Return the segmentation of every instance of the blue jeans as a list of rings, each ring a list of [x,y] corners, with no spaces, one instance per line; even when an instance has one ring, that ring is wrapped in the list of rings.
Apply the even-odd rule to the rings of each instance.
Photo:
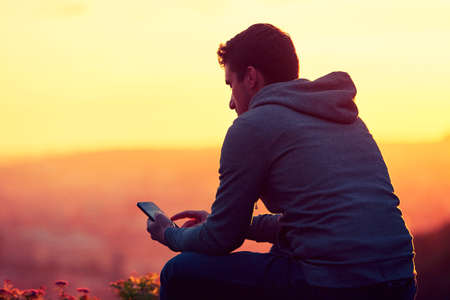
[[[216,299],[221,300],[249,299],[262,300],[276,299],[339,300],[363,299],[404,300],[413,300],[416,292],[416,283],[414,278],[387,282],[365,287],[351,288],[331,288],[310,286],[306,282],[299,266],[289,258],[268,253],[256,253],[243,251],[221,256],[211,256],[189,252],[182,253],[169,260],[164,267],[160,277],[161,281],[160,300]]]

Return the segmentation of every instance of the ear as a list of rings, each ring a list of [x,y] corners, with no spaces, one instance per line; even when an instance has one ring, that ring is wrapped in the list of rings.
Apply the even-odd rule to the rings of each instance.
[[[265,83],[264,77],[260,71],[254,67],[252,66],[248,66],[246,72],[245,78],[244,78],[246,83],[248,87],[255,91],[257,91],[263,87],[264,87]]]
[[[248,87],[253,89],[257,84],[258,78],[258,76],[256,68],[252,66],[248,66],[246,72],[245,77],[245,81]]]

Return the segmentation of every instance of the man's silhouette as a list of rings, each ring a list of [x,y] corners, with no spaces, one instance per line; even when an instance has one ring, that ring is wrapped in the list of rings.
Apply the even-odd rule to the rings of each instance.
[[[333,72],[314,81],[298,78],[299,63],[292,41],[288,35],[270,24],[255,24],[220,46],[218,51],[219,63],[225,68],[225,80],[232,90],[229,106],[236,111],[238,116],[228,131],[222,147],[220,163],[220,184],[210,213],[203,211],[183,211],[171,219],[190,218],[182,228],[172,228],[164,214],[157,217],[156,222],[148,221],[148,229],[152,238],[181,253],[167,263],[161,273],[161,299],[413,299],[416,291],[412,238],[402,218],[385,163],[375,142],[361,119],[354,101],[356,89],[349,75],[343,72]],[[274,243],[270,253],[231,252],[243,244],[245,239]],[[254,204],[260,198],[272,214],[252,217]]]

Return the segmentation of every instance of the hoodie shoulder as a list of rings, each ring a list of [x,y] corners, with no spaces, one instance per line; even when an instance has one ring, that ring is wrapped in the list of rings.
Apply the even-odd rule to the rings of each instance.
[[[352,123],[358,118],[358,110],[354,101],[356,94],[356,88],[350,76],[344,72],[333,72],[313,81],[305,79],[299,79],[291,81],[272,84],[266,86],[259,91],[252,99],[250,105],[250,110],[270,104],[283,106],[299,113],[310,115],[319,118],[334,122],[346,124]]]

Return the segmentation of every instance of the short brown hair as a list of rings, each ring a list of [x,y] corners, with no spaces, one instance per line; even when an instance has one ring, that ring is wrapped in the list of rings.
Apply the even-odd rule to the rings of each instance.
[[[254,24],[231,39],[224,44],[220,44],[217,54],[220,66],[228,65],[233,72],[236,72],[239,80],[243,80],[247,67],[252,66],[261,72],[264,77],[266,84],[293,80],[298,78],[299,68],[299,63],[295,48],[289,35],[271,24]]]

